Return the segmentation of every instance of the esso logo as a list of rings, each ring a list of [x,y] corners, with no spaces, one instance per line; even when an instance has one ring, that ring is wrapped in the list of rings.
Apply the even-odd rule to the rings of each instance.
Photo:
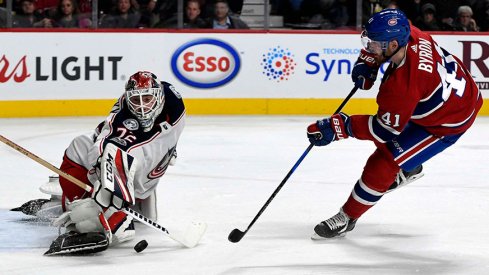
[[[236,50],[225,42],[213,39],[198,39],[185,44],[178,48],[173,55],[171,62],[172,70],[178,79],[187,85],[199,88],[212,88],[224,85],[232,80],[237,74],[240,68],[240,59]]]

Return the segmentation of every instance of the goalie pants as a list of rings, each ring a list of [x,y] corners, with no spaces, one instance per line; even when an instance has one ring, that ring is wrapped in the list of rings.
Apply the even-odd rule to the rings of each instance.
[[[362,215],[370,208],[377,203],[395,180],[400,170],[411,171],[431,158],[455,143],[464,133],[454,135],[441,137],[430,134],[425,128],[410,122],[400,135],[390,142],[385,143],[376,143],[377,148],[367,161],[361,177],[355,185],[349,197],[343,207],[343,211],[350,217],[356,219]]]

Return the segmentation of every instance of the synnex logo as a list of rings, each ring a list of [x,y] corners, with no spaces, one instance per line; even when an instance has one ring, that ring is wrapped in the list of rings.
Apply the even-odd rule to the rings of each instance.
[[[198,39],[183,45],[176,50],[172,57],[171,62],[172,71],[179,80],[188,85],[198,88],[212,88],[224,85],[232,80],[237,74],[240,68],[240,57],[236,50],[231,46],[223,41],[212,39]]]

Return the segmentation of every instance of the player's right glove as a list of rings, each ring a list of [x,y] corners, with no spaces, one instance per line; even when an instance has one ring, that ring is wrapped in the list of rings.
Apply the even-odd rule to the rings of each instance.
[[[93,190],[92,197],[101,207],[106,208],[112,206],[119,210],[128,206],[134,205],[135,201],[133,180],[137,163],[136,159],[111,143],[108,143],[104,149],[103,155],[100,157],[96,174],[89,173],[89,179],[93,184],[94,189]]]
[[[375,56],[364,49],[362,49],[360,55],[354,65],[351,76],[353,81],[357,87],[363,90],[369,90],[373,85],[376,79],[378,71],[380,66],[375,60]]]
[[[308,126],[307,131],[307,136],[310,142],[316,146],[323,146],[327,145],[333,141],[347,138],[352,135],[349,116],[341,112],[328,118],[323,119],[316,122]]]

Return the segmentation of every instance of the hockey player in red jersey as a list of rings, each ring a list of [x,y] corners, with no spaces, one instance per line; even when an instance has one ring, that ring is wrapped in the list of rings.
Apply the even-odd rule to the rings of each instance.
[[[40,188],[60,200],[33,200],[16,209],[30,215],[53,217],[53,211],[60,210],[54,216],[58,216],[54,221],[55,225],[66,227],[66,233],[59,236],[46,253],[47,255],[96,252],[104,250],[110,245],[114,245],[132,239],[135,233],[132,217],[124,213],[121,208],[129,206],[152,220],[157,219],[156,196],[155,188],[168,166],[176,157],[176,145],[184,127],[185,119],[185,109],[182,98],[172,85],[164,81],[160,82],[152,72],[141,71],[132,75],[127,82],[124,94],[120,97],[107,118],[91,133],[76,137],[66,150],[60,169],[94,188],[91,194],[64,178],[55,179]]]
[[[352,79],[360,89],[370,89],[375,81],[380,64],[391,61],[382,79],[377,97],[378,110],[375,115],[350,115],[339,113],[311,124],[306,130],[310,142],[317,146],[324,146],[334,141],[351,137],[374,142],[376,149],[367,161],[360,179],[356,183],[349,197],[336,215],[318,224],[314,229],[313,239],[321,239],[342,236],[353,229],[357,220],[370,208],[378,202],[384,194],[400,187],[422,176],[422,164],[455,143],[473,123],[482,105],[483,99],[470,73],[459,59],[448,52],[435,42],[431,36],[410,25],[406,17],[401,11],[394,9],[387,9],[373,15],[368,21],[361,36],[364,47],[352,71]]]

